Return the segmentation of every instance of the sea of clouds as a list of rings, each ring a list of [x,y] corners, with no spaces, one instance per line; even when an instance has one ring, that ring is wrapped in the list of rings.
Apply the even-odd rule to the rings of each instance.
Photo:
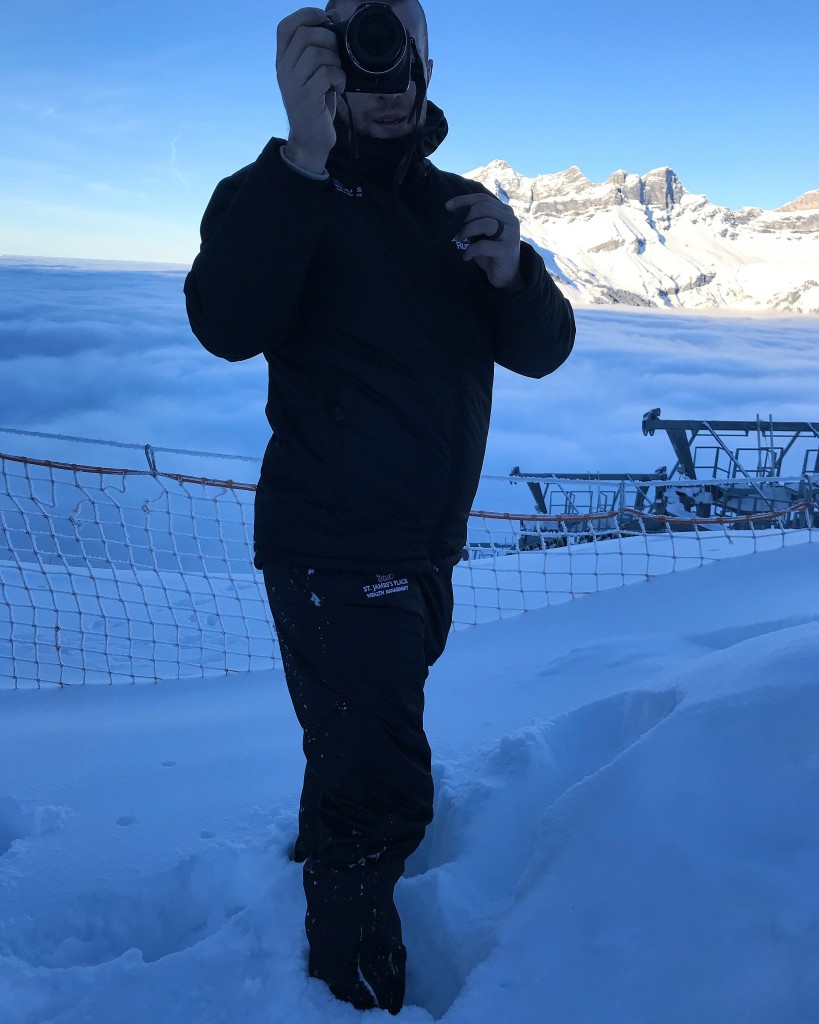
[[[188,326],[182,291],[186,267],[0,258],[0,426],[156,446],[222,452],[260,458],[269,434],[264,412],[268,371],[262,357],[232,365],[203,350]],[[740,419],[819,420],[819,323],[815,317],[707,314],[617,307],[577,308],[577,341],[571,359],[552,376],[535,381],[498,368],[485,473],[506,475],[514,465],[528,472],[650,472],[675,460],[665,435],[643,438],[640,420],[646,411],[659,406],[668,418]],[[53,442],[0,436],[0,451],[59,458],[68,454]],[[254,465],[243,468],[245,478],[255,479]]]

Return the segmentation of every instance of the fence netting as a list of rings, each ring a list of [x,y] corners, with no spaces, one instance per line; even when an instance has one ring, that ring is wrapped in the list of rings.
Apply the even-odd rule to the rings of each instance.
[[[0,687],[136,682],[248,672],[268,668],[279,661],[278,647],[261,575],[252,564],[253,485],[177,474],[84,466],[0,454]],[[576,516],[474,511],[470,516],[468,545],[454,575],[455,607],[454,628],[462,628],[729,557],[813,540],[819,520],[813,498],[780,509],[751,516],[680,520],[630,508]]]

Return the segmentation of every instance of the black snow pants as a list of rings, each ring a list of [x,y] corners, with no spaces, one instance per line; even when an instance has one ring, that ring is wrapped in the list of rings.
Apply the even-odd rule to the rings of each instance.
[[[303,859],[310,975],[326,982],[335,996],[361,1009],[382,1008],[397,1014],[403,1004],[406,952],[392,893],[409,855],[418,847],[432,818],[433,796],[430,748],[423,728],[424,686],[429,668],[443,652],[453,616],[452,568],[444,565],[429,573],[379,575],[265,563],[264,578],[278,636],[288,688],[302,730],[306,767],[300,806],[296,857]]]

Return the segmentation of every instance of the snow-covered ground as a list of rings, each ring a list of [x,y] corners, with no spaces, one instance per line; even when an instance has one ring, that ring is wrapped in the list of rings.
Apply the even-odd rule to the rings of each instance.
[[[497,1024],[813,1024],[819,1007],[819,746],[819,544],[802,544],[735,558],[454,633],[428,684],[428,729],[435,753],[436,819],[398,890],[410,959],[407,1023]],[[305,976],[300,869],[288,861],[301,769],[300,737],[279,671],[141,687],[80,687],[0,692],[0,1020],[5,1024],[323,1024],[362,1019]]]
[[[428,683],[428,726],[436,758],[437,818],[398,891],[410,955],[408,1022],[505,1024],[814,1024],[819,1017],[819,572],[819,544],[795,544],[745,555],[750,537],[701,540],[681,535],[670,553],[661,537],[610,552],[604,544],[459,565],[456,585],[463,622],[502,617],[453,634]],[[341,1024],[361,1017],[305,978],[300,871],[287,861],[301,776],[300,738],[279,671],[136,686],[0,689],[0,1024]],[[253,480],[268,433],[263,415],[266,375],[261,358],[231,367],[205,353],[188,331],[181,299],[183,270],[0,260],[2,426],[242,454],[255,461],[235,465],[161,453],[159,468]],[[556,376],[535,382],[498,370],[486,472],[646,471],[674,459],[666,438],[641,436],[640,417],[657,405],[667,417],[816,419],[817,357],[815,318],[741,316],[595,307],[579,310],[577,350]],[[2,451],[100,465],[145,465],[144,453],[2,434]],[[530,514],[533,505],[525,486],[484,480],[476,507]],[[563,604],[569,592],[602,590]]]

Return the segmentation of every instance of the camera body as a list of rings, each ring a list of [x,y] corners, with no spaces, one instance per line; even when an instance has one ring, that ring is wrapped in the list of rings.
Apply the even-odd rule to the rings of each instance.
[[[417,54],[415,43],[402,23],[387,3],[368,0],[359,4],[350,18],[339,23],[329,23],[327,27],[336,34],[342,67],[346,77],[346,92],[393,94],[405,93],[409,87]]]

